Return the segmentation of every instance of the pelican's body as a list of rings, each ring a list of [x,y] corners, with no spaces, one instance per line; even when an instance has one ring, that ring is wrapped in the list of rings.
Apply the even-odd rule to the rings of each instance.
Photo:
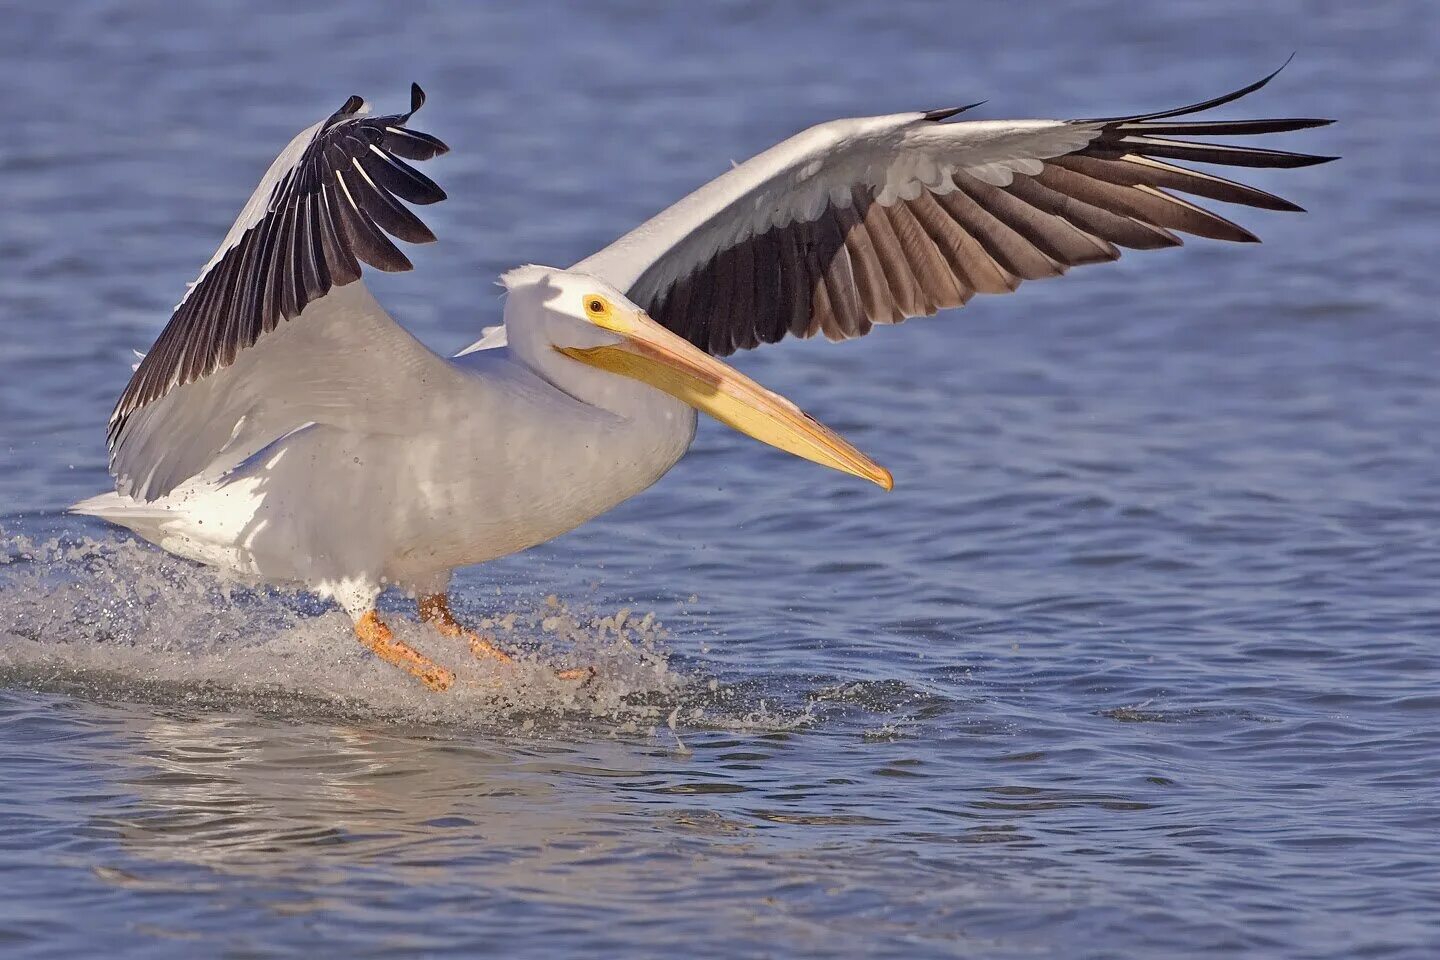
[[[85,502],[80,509],[124,525],[172,553],[249,576],[306,585],[359,614],[369,609],[377,586],[392,585],[420,595],[443,591],[453,568],[485,562],[545,542],[607,511],[653,484],[685,454],[695,433],[696,410],[643,383],[578,367],[556,387],[550,366],[575,365],[523,330],[533,293],[518,279],[507,302],[508,341],[449,359],[442,390],[428,381],[403,400],[417,428],[381,433],[320,424],[306,425],[283,436],[218,476],[211,472],[188,479],[170,493],[147,503],[111,493]],[[362,284],[351,284],[308,309],[343,309],[351,322],[359,314],[384,317]],[[304,328],[298,324],[275,332],[273,348],[282,353]]]
[[[1328,158],[1159,137],[1276,133],[1325,123],[1319,120],[1179,121],[1174,118],[1227,103],[1263,85],[1268,78],[1235,93],[1178,110],[1113,119],[948,122],[960,109],[835,121],[812,128],[736,167],[571,269],[528,266],[506,273],[504,323],[455,358],[436,356],[388,316],[363,285],[361,263],[390,272],[412,266],[390,237],[415,243],[436,239],[407,206],[443,200],[443,190],[403,160],[428,160],[449,148],[406,124],[425,99],[415,86],[409,113],[373,118],[357,96],[283,150],[131,379],[110,418],[110,463],[117,489],[73,508],[121,524],[172,553],[269,581],[299,583],[342,604],[369,649],[441,690],[454,676],[393,637],[374,610],[380,592],[395,585],[417,596],[421,617],[451,636],[467,636],[477,656],[509,657],[456,622],[445,599],[451,570],[525,549],[574,528],[648,488],[685,454],[700,411],[772,446],[890,488],[889,473],[790,403],[715,358],[791,335],[845,338],[1064,272],[1071,266],[1116,259],[1119,249],[1178,246],[1180,233],[1247,242],[1252,233],[1168,191],[1269,209],[1300,209],[1270,194],[1159,158],[1248,166],[1302,166]]]

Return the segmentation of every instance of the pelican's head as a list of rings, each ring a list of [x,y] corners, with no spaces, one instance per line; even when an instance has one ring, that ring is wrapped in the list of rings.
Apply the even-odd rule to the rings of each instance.
[[[657,323],[611,284],[584,273],[528,267],[506,274],[504,281],[513,301],[507,305],[507,327],[512,324],[512,306],[523,313],[528,323],[540,313],[548,314],[545,335],[551,349],[580,364],[645,383],[753,438],[787,452],[892,489],[892,475],[830,429],[807,415],[796,404],[766,388]]]

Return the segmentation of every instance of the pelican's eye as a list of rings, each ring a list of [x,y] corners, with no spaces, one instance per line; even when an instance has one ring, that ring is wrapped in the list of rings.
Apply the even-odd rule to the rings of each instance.
[[[609,328],[616,308],[611,307],[611,301],[598,294],[585,294],[585,314],[595,326]]]

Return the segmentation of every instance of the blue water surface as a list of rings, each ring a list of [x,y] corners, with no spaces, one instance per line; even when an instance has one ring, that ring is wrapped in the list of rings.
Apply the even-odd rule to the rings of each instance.
[[[7,957],[811,956],[1425,958],[1440,955],[1440,339],[1439,18],[1432,2],[1198,2],[704,4],[83,2],[5,7],[0,155],[0,953]],[[417,270],[372,284],[392,312],[437,349],[457,349],[500,315],[497,273],[520,262],[572,263],[727,167],[812,122],[989,99],[976,116],[1102,116],[1198,101],[1265,74],[1294,50],[1300,55],[1268,89],[1222,116],[1332,116],[1337,126],[1275,138],[1279,146],[1344,156],[1329,166],[1246,176],[1310,208],[1307,215],[1236,211],[1266,242],[1246,247],[1202,241],[1097,267],[842,345],[791,342],[736,361],[849,436],[897,475],[892,495],[704,424],[692,455],[648,493],[550,545],[463,574],[457,606],[542,660],[588,658],[603,676],[580,693],[552,683],[540,662],[505,677],[473,667],[473,684],[440,701],[366,658],[341,615],[308,600],[225,583],[100,524],[64,516],[65,505],[106,488],[104,423],[114,396],[280,146],[355,92],[399,110],[414,79],[431,95],[418,125],[454,147],[427,167],[451,195],[426,213],[442,242],[413,252]],[[423,641],[397,598],[390,610],[404,635]]]

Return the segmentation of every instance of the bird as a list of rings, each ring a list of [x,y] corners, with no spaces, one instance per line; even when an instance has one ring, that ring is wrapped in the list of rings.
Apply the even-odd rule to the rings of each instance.
[[[1257,236],[1187,197],[1276,211],[1301,211],[1292,201],[1185,164],[1294,169],[1334,158],[1193,139],[1274,134],[1325,125],[1325,118],[1193,119],[1265,87],[1278,71],[1237,90],[1187,106],[1137,115],[1067,120],[957,120],[975,105],[822,122],[733,167],[592,255],[564,269],[530,263],[503,273],[503,321],[453,357],[435,354],[393,319],[366,288],[362,273],[413,268],[395,241],[421,245],[437,238],[412,209],[446,199],[445,191],[413,165],[447,152],[446,143],[409,125],[426,96],[413,84],[408,112],[376,116],[358,95],[296,136],[277,157],[131,377],[108,419],[107,447],[114,489],[70,508],[118,525],[173,554],[268,583],[304,588],[344,609],[363,646],[437,692],[454,684],[455,672],[396,637],[375,606],[382,592],[395,587],[414,599],[419,620],[480,658],[509,663],[514,654],[458,621],[449,600],[452,571],[543,544],[643,492],[688,452],[701,412],[767,445],[891,490],[892,474],[834,432],[721,359],[790,336],[845,340],[1088,264],[1114,261],[1122,250],[1178,247],[1184,234],[1243,244]],[[559,674],[583,684],[583,669]]]

